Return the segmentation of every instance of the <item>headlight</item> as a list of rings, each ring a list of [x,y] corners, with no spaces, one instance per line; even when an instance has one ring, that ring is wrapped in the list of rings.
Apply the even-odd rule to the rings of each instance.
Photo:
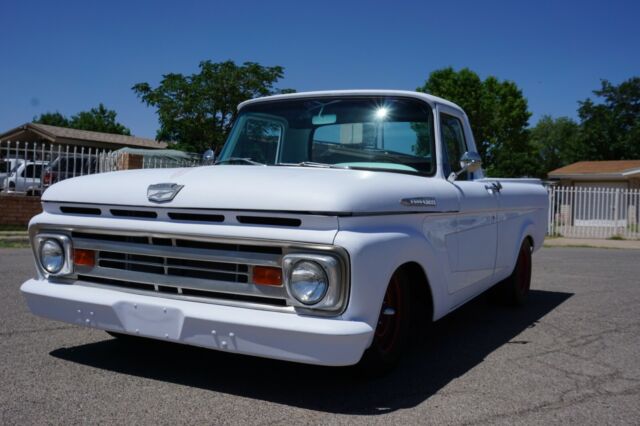
[[[51,239],[46,239],[40,246],[40,258],[42,266],[48,273],[55,274],[59,273],[62,269],[65,263],[65,256],[63,248],[57,240]]]
[[[68,236],[55,233],[43,233],[35,235],[33,242],[34,252],[40,267],[45,276],[63,276],[73,274],[73,250],[71,240]]]
[[[337,253],[292,253],[284,255],[282,263],[283,271],[283,279],[289,298],[289,303],[296,308],[296,312],[319,314],[323,312],[340,313],[346,304],[348,295],[348,263],[343,261],[346,256],[342,257]]]
[[[318,303],[326,294],[328,287],[328,279],[326,274],[321,265],[313,261],[308,261],[304,260],[296,263],[292,268],[289,283],[291,293],[298,301],[306,305],[312,305]]]

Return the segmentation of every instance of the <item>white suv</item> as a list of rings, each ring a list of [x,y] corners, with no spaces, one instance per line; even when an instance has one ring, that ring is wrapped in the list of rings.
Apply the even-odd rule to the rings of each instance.
[[[4,188],[9,191],[14,192],[25,193],[28,195],[38,195],[42,192],[41,179],[42,173],[48,162],[46,161],[22,161],[4,181]]]

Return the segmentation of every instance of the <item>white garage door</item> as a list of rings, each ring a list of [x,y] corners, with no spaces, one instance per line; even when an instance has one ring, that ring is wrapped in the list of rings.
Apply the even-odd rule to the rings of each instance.
[[[627,223],[627,214],[626,197],[622,196],[623,192],[618,190],[625,190],[629,187],[627,182],[608,182],[575,182],[576,188],[594,188],[594,191],[583,190],[577,192],[574,201],[573,211],[574,217],[574,226],[582,226],[593,227],[597,226],[614,227],[625,227]]]

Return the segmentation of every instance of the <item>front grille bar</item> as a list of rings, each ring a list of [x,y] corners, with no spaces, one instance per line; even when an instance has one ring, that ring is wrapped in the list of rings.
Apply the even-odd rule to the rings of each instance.
[[[249,303],[257,307],[269,306],[272,307],[287,307],[288,305],[285,299],[259,297],[235,294],[228,294],[202,290],[186,289],[171,287],[157,286],[141,283],[129,281],[81,275],[77,278],[84,282],[101,286],[112,287],[117,287],[126,290],[143,293],[156,292],[163,297],[201,300],[208,299],[217,303],[228,304],[228,302],[234,302]]]
[[[281,256],[264,253],[234,252],[184,247],[168,246],[150,246],[146,245],[86,239],[82,238],[73,238],[74,248],[88,249],[98,251],[116,252],[152,256],[169,256],[173,258],[188,259],[217,262],[246,264],[260,266],[272,266],[276,267],[280,266]]]

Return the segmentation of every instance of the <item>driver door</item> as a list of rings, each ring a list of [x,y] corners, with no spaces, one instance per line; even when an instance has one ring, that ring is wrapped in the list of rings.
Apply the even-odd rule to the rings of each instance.
[[[474,181],[473,173],[463,172],[452,184],[457,190],[460,202],[460,210],[456,217],[455,234],[457,253],[450,253],[451,280],[449,281],[448,288],[450,294],[466,289],[472,286],[481,287],[491,279],[494,273],[497,247],[497,226],[496,217],[498,206],[498,199],[491,188],[487,188],[485,183]],[[453,108],[439,111],[444,176],[460,170],[460,159],[465,152],[470,151],[467,141],[472,137],[468,128],[464,126],[464,118]]]

